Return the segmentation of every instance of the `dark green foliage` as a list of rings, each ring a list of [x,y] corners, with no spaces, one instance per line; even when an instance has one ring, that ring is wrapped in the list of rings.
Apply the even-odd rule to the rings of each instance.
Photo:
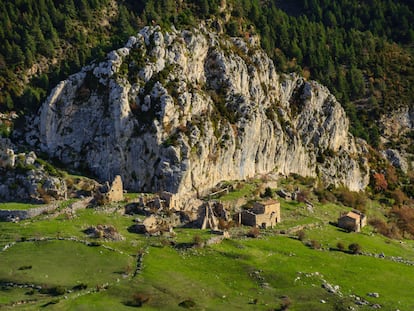
[[[57,287],[50,287],[52,288],[47,287],[43,287],[38,291],[42,294],[47,294],[53,296],[58,296],[62,295],[66,293],[66,289],[64,287],[60,286],[55,286]]]
[[[263,197],[272,198],[273,196],[273,192],[271,188],[270,187],[266,187],[265,190],[264,195],[263,193]]]
[[[345,246],[342,242],[338,242],[337,245],[337,249],[340,251],[344,251],[345,250]]]
[[[38,163],[44,167],[45,171],[49,173],[52,176],[63,177],[63,173],[54,167],[53,165],[46,161],[40,158],[37,158],[36,161]]]
[[[170,0],[120,1],[114,17],[108,19],[110,27],[101,27],[98,21],[102,16],[103,8],[109,8],[109,0],[98,1],[94,0],[41,1],[25,0],[15,1],[7,0],[0,3],[0,38],[3,43],[0,47],[0,111],[15,109],[26,113],[34,111],[44,99],[49,89],[59,81],[91,60],[103,58],[108,50],[120,45],[141,26],[159,24],[165,30],[169,30],[173,24],[178,28],[186,28],[196,25],[199,18],[221,18],[228,13],[230,18],[222,25],[228,35],[246,37],[260,33],[262,46],[274,60],[278,70],[304,72],[328,86],[344,106],[351,121],[352,133],[367,140],[374,147],[379,146],[379,129],[374,123],[384,112],[409,104],[414,90],[414,70],[412,46],[414,39],[414,12],[411,2],[378,0],[373,3],[350,0],[338,2],[323,0],[299,0],[288,3],[272,1],[246,0],[241,1],[227,0],[228,11],[220,13],[221,0],[194,0],[176,1]],[[34,79],[30,85],[23,83],[22,72],[43,58],[57,57],[58,65]],[[131,51],[128,62],[122,68],[122,72],[132,84],[136,81],[136,74],[145,62],[143,51]],[[216,105],[219,112],[233,124],[236,116],[218,99]],[[319,156],[318,161],[322,163],[324,158]]]
[[[79,284],[74,286],[72,289],[76,291],[83,290],[87,288],[88,287],[87,284],[83,283],[81,283]]]
[[[104,55],[103,50],[108,51],[114,46],[118,46],[128,38],[138,27],[134,11],[127,10],[125,4],[120,5],[119,14],[110,20],[111,26],[111,35],[106,27],[101,27],[97,19],[101,17],[101,10],[108,7],[109,0],[98,1],[94,0],[72,0],[62,1],[44,0],[40,1],[26,0],[15,1],[7,0],[0,3],[0,40],[5,43],[0,45],[0,87],[2,91],[0,95],[0,111],[16,108],[25,112],[29,112],[37,109],[39,103],[45,99],[46,92],[60,80],[77,71],[90,60]],[[43,59],[50,59],[57,56],[59,63],[54,67],[43,69],[40,77],[35,76],[30,86],[23,82],[25,70]],[[135,5],[135,12],[139,12],[140,5]],[[22,90],[25,85],[26,91]]]
[[[357,243],[353,243],[348,246],[349,251],[353,254],[357,254],[361,253],[361,246]]]

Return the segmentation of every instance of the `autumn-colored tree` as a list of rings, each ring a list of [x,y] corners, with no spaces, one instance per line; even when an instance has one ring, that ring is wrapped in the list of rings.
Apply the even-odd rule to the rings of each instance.
[[[374,173],[373,176],[373,181],[374,189],[379,192],[383,192],[383,191],[387,190],[388,186],[387,180],[385,178],[384,174],[378,173]]]
[[[394,199],[394,204],[398,206],[400,206],[408,202],[409,200],[409,199],[405,193],[401,190],[400,189],[396,189],[390,193],[391,197]]]
[[[405,237],[405,234],[408,233],[414,236],[414,208],[412,208],[407,206],[404,206],[400,207],[393,207],[391,211],[390,210],[390,214],[396,224],[398,228],[402,233],[402,236]]]
[[[361,246],[357,243],[353,243],[348,246],[349,251],[353,254],[360,254],[361,252]]]
[[[382,219],[376,217],[369,219],[369,223],[373,228],[374,226],[375,231],[383,235],[391,238],[391,233],[387,223]]]
[[[397,185],[398,180],[398,176],[395,167],[391,165],[389,165],[386,169],[385,175],[390,189],[395,189]]]

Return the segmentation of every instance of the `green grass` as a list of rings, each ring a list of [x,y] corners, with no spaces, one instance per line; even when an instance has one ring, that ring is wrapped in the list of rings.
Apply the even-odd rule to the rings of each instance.
[[[256,183],[250,182],[252,183],[247,183],[243,184],[241,188],[233,191],[231,191],[227,194],[220,196],[219,200],[224,201],[230,201],[239,199],[245,197],[251,197],[253,192],[257,187]]]
[[[0,203],[0,210],[24,210],[33,208],[38,207],[44,206],[45,205],[37,204],[20,203],[16,202],[9,202],[7,203]]]
[[[8,310],[13,301],[34,298],[38,300],[12,309],[37,310],[49,302],[56,300],[56,304],[47,305],[47,310],[132,310],[128,303],[136,293],[150,297],[141,310],[183,310],[179,303],[190,298],[196,303],[195,310],[277,310],[286,295],[292,300],[289,310],[335,310],[335,305],[347,306],[350,294],[355,294],[373,303],[379,303],[383,310],[414,310],[414,297],[411,292],[414,287],[414,267],[389,260],[389,256],[398,256],[414,261],[414,243],[410,241],[393,241],[373,233],[369,225],[360,233],[347,233],[328,223],[336,220],[340,212],[350,209],[336,204],[315,204],[313,212],[306,209],[303,203],[281,200],[282,210],[282,222],[273,229],[263,230],[260,239],[246,238],[245,233],[249,228],[240,227],[233,230],[233,239],[204,248],[189,248],[197,235],[204,242],[212,236],[209,230],[199,230],[183,228],[176,229],[175,246],[165,246],[166,237],[149,237],[128,232],[128,228],[137,216],[122,215],[122,209],[113,211],[88,209],[78,210],[75,217],[64,215],[54,218],[44,215],[17,223],[0,223],[0,248],[8,243],[38,237],[71,237],[91,241],[82,231],[91,225],[104,224],[113,225],[126,239],[122,241],[111,241],[97,240],[103,245],[111,247],[117,251],[110,251],[102,247],[88,247],[81,243],[68,241],[30,242],[21,242],[0,253],[0,280],[53,286],[60,285],[68,289],[81,282],[87,283],[92,292],[83,291],[80,296],[75,292],[66,294],[67,298],[39,294],[29,295],[22,289],[0,289],[0,308]],[[290,235],[278,233],[293,227],[310,224],[318,226],[305,230],[305,241],[316,240],[322,244],[323,250],[314,250]],[[347,246],[351,243],[359,243],[365,252],[386,254],[387,258],[383,259],[360,255],[353,255],[335,250],[338,241]],[[133,272],[136,254],[144,252],[142,271],[135,277],[122,278],[122,272]],[[329,294],[321,286],[324,280],[334,285],[339,285],[344,297]],[[248,183],[235,197],[243,196],[254,188]],[[109,283],[108,289],[95,292],[96,285]],[[380,298],[371,298],[366,295],[370,292],[379,292]],[[32,269],[18,270],[22,266],[32,265]],[[371,310],[371,307],[359,307],[359,310]]]
[[[0,279],[21,283],[31,283],[40,284],[61,285],[70,288],[79,283],[86,283],[92,286],[115,280],[120,276],[116,273],[123,270],[130,261],[129,256],[120,254],[101,247],[90,247],[78,242],[68,241],[40,241],[36,242],[23,242],[19,243],[5,251],[0,253],[0,260],[2,264],[0,268]],[[32,268],[27,270],[18,270],[24,266],[32,266]]]

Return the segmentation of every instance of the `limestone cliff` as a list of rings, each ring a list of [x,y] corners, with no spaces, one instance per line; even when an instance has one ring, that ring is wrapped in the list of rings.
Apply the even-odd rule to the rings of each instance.
[[[248,40],[226,37],[201,26],[191,31],[163,31],[158,27],[145,27],[122,48],[109,53],[105,61],[89,65],[56,86],[42,107],[35,121],[35,130],[27,138],[33,145],[40,141],[42,150],[74,167],[85,166],[103,180],[110,180],[117,174],[121,174],[126,188],[142,191],[166,190],[175,193],[200,194],[222,180],[243,179],[270,172],[295,173],[305,176],[318,176],[325,184],[344,185],[353,190],[360,190],[368,184],[367,164],[348,129],[348,120],[341,106],[326,88],[313,81],[307,81],[296,75],[280,75],[267,55],[260,49],[257,38],[253,37]]]

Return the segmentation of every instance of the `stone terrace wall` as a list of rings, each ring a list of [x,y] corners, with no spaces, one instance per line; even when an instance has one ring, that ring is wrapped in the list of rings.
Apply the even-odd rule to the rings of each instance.
[[[59,207],[58,206],[56,203],[48,205],[27,209],[28,210],[0,210],[0,220],[5,221],[10,221],[14,219],[26,219],[35,217],[44,213],[50,212],[55,210]]]

